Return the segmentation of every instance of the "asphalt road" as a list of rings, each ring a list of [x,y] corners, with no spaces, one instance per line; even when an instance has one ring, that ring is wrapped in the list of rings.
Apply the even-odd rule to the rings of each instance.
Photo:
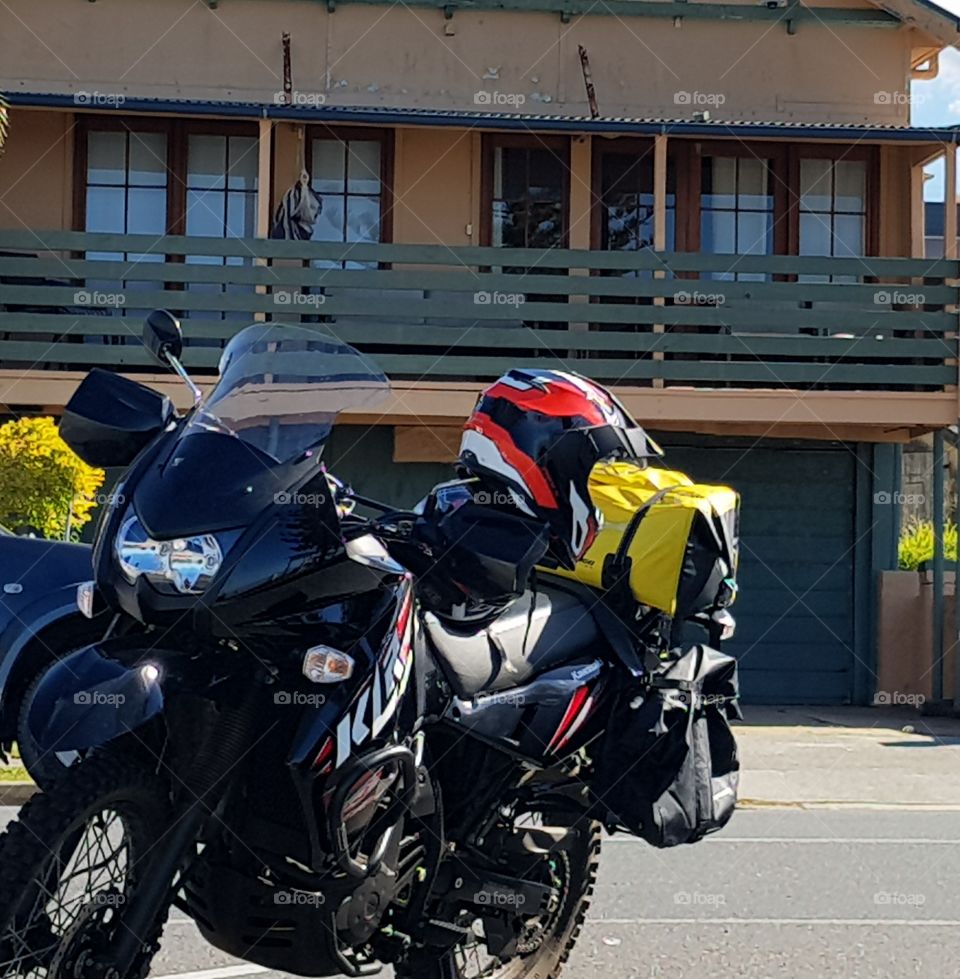
[[[749,979],[900,979],[904,977],[960,977],[960,812],[763,809],[740,811],[726,830],[695,846],[659,852],[638,841],[617,838],[605,841],[599,882],[586,928],[563,979],[711,979],[728,976]],[[205,945],[190,922],[179,916],[170,922],[151,976],[173,979],[229,979],[248,975],[271,979],[276,975],[239,962]],[[3,823],[13,811],[0,809]]]

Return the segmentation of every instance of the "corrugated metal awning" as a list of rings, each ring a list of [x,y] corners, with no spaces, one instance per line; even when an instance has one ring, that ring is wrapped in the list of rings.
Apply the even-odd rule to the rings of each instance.
[[[94,92],[69,93],[10,93],[7,98],[12,106],[47,108],[67,108],[82,112],[125,113],[153,113],[241,118],[262,118],[310,123],[458,127],[499,130],[617,134],[664,134],[699,136],[738,136],[767,137],[802,134],[811,139],[835,139],[957,143],[960,132],[956,127],[917,127],[845,123],[814,123],[777,120],[730,120],[691,118],[641,118],[602,116],[597,118],[545,113],[515,113],[436,108],[331,105],[294,106],[251,102],[140,97],[112,93],[113,100],[122,95],[122,101],[98,108]]]

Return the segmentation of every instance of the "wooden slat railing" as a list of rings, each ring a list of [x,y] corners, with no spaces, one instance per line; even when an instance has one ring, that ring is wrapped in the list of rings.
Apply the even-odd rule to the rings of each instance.
[[[785,387],[793,389],[941,390],[956,383],[958,261],[887,258],[846,258],[448,247],[442,245],[350,244],[0,230],[0,368],[81,370],[96,365],[132,370],[153,367],[139,340],[142,311],[162,305],[184,316],[187,365],[199,371],[214,369],[222,346],[237,329],[256,318],[296,322],[334,334],[370,352],[393,377],[482,380],[519,364],[572,368],[608,382],[725,387]]]

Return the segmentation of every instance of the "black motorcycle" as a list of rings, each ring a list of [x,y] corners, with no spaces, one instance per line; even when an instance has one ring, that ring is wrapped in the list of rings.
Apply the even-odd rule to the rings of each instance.
[[[214,947],[268,968],[307,976],[368,975],[391,962],[398,977],[541,979],[556,976],[583,924],[599,858],[601,823],[631,825],[600,804],[592,773],[614,765],[617,785],[625,776],[620,759],[596,749],[626,711],[642,738],[651,721],[639,717],[656,684],[630,631],[596,610],[598,593],[532,573],[547,551],[547,529],[525,517],[470,502],[468,486],[440,486],[417,512],[397,512],[354,494],[325,470],[321,452],[339,410],[372,407],[388,388],[385,377],[355,349],[314,331],[268,323],[243,329],[226,347],[216,388],[204,399],[180,365],[180,327],[170,313],[156,312],[146,321],[145,344],[192,386],[197,404],[182,418],[157,392],[110,372],[92,370],[66,408],[60,433],[83,458],[96,465],[128,466],[114,505],[101,518],[94,553],[95,580],[122,627],[52,668],[34,695],[29,722],[43,751],[81,753],[85,759],[25,806],[0,840],[0,959],[3,975],[112,979],[146,977],[171,906],[184,910]],[[733,700],[730,660],[701,647],[686,671],[658,702],[663,725],[650,738],[651,758],[662,757],[667,729],[694,745],[703,705]],[[475,622],[456,622],[438,611],[451,584],[491,612]],[[733,802],[709,816],[701,803],[687,840],[726,822]],[[705,674],[723,675],[724,696],[701,698]]]

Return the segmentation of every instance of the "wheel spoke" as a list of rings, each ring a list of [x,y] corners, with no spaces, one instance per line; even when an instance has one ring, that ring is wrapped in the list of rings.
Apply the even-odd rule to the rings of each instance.
[[[83,825],[65,833],[32,883],[24,893],[20,905],[12,916],[10,925],[0,937],[0,976],[30,979],[46,979],[54,957],[68,934],[87,916],[113,912],[116,897],[108,904],[104,895],[125,896],[130,883],[130,839],[123,817],[114,809],[105,809],[89,817]]]
[[[474,919],[474,936],[464,941],[454,950],[451,959],[459,979],[495,979],[504,968],[500,961],[488,952],[480,918]],[[523,918],[516,956],[521,957],[535,953],[552,935],[558,924],[564,902],[562,899],[549,909]],[[514,862],[510,875],[535,883],[548,883],[560,889],[561,893],[569,886],[570,865],[566,859],[561,859],[558,866],[553,858],[531,855],[518,867]],[[514,812],[503,810],[504,832],[520,833],[547,825],[545,815],[538,811]]]

